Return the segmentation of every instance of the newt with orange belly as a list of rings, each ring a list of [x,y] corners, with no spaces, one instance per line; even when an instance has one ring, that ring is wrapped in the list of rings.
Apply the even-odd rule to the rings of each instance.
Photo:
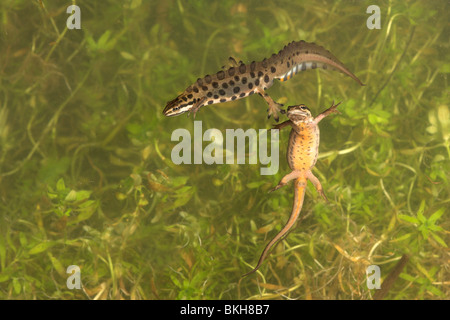
[[[262,264],[272,247],[284,236],[289,232],[299,217],[303,204],[307,182],[309,179],[326,202],[327,200],[320,182],[316,176],[312,173],[312,169],[316,163],[318,156],[320,133],[318,124],[324,118],[330,114],[339,112],[336,107],[341,103],[335,104],[333,103],[331,107],[314,118],[311,114],[310,110],[304,105],[288,106],[287,113],[288,120],[276,126],[275,129],[281,129],[290,125],[292,128],[290,135],[287,156],[288,164],[292,171],[283,177],[279,183],[272,191],[276,190],[282,187],[291,180],[295,180],[294,185],[294,199],[292,212],[289,219],[286,224],[282,229],[267,245],[263,251],[255,268],[243,276],[245,276],[255,272]]]
[[[285,82],[298,72],[317,68],[338,70],[357,81],[360,85],[364,85],[348,68],[326,49],[314,43],[308,43],[304,41],[294,41],[272,56],[259,62],[254,61],[247,65],[241,62],[237,63],[234,59],[230,58],[234,65],[226,70],[222,70],[212,75],[208,75],[199,79],[176,98],[168,102],[162,113],[167,116],[175,116],[187,112],[195,113],[203,106],[237,100],[257,93],[265,99],[268,104],[268,117],[272,116],[278,122],[278,112],[285,112],[279,108],[283,106],[275,101],[264,91],[271,87],[275,79]]]

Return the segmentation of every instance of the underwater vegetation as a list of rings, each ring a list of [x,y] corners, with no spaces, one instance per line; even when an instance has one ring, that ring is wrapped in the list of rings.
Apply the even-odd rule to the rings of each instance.
[[[372,299],[377,290],[367,288],[367,267],[379,265],[383,281],[400,261],[404,262],[384,294],[384,299],[449,299],[449,287],[450,118],[448,102],[449,46],[448,36],[449,4],[445,1],[380,1],[380,29],[366,28],[368,2],[356,1],[165,1],[33,1],[0,1],[0,238],[0,299]],[[193,116],[166,117],[161,113],[167,102],[200,77],[218,71],[232,56],[247,63],[268,58],[293,40],[315,42],[327,48],[367,85],[362,87],[349,78],[334,71],[308,70],[283,83],[276,82],[268,91],[274,100],[285,105],[306,104],[315,117],[334,101],[341,102],[339,116],[326,118],[321,124],[320,155],[314,170],[329,200],[326,204],[309,183],[300,222],[274,249],[257,272],[244,278],[240,276],[254,267],[265,244],[283,227],[292,209],[293,185],[268,193],[289,170],[285,157],[290,130],[280,132],[280,167],[276,175],[260,175],[260,164],[173,164],[171,133],[180,127],[193,131]],[[204,129],[270,129],[275,121],[267,119],[266,102],[256,95],[240,100],[202,107],[194,119],[202,122]],[[73,3],[81,8],[81,29],[67,29],[67,7]],[[68,289],[68,266],[79,265],[83,289]]]

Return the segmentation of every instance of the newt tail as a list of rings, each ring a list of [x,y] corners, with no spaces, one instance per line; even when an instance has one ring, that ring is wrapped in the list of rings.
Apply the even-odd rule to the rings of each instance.
[[[288,233],[298,219],[303,205],[306,188],[307,178],[300,177],[296,179],[294,186],[294,200],[292,212],[289,219],[283,228],[267,245],[261,255],[257,264],[255,268],[249,272],[243,275],[243,277],[251,274],[257,271],[262,264],[272,247],[283,237]]]

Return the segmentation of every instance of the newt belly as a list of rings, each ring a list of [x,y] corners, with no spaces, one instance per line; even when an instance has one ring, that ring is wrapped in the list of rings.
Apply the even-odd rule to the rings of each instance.
[[[203,78],[199,78],[195,83],[187,88],[184,92],[174,99],[168,102],[162,113],[167,116],[175,116],[187,112],[195,113],[203,106],[237,100],[257,93],[265,99],[269,106],[269,118],[272,114],[277,121],[281,105],[275,102],[265,91],[271,87],[275,79],[285,82],[298,72],[317,68],[337,70],[351,77],[361,85],[364,85],[349,69],[332,54],[321,46],[303,41],[291,43],[269,58],[259,62],[254,61],[249,64],[240,63],[211,75],[207,75]]]

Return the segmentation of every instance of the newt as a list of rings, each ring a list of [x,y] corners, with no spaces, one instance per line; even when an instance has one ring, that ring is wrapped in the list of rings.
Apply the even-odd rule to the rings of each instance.
[[[274,191],[286,185],[289,181],[294,180],[294,196],[292,212],[287,222],[280,232],[269,242],[263,251],[255,268],[242,276],[246,276],[257,271],[267,256],[271,248],[283,237],[289,232],[299,217],[303,204],[307,181],[311,181],[315,188],[325,201],[327,200],[319,179],[312,173],[312,169],[316,163],[318,157],[319,143],[320,139],[319,122],[327,116],[333,113],[340,113],[337,109],[340,103],[335,105],[333,101],[332,106],[314,118],[311,114],[309,108],[302,104],[288,107],[287,112],[287,116],[289,120],[275,126],[274,129],[281,129],[287,126],[292,126],[289,139],[287,155],[287,159],[291,172],[283,177],[276,187],[269,192]]]
[[[199,79],[176,98],[168,102],[163,111],[164,115],[169,117],[179,115],[186,112],[192,112],[194,116],[202,106],[238,100],[256,93],[263,97],[268,105],[268,119],[271,115],[278,122],[278,113],[284,113],[283,105],[274,101],[265,91],[273,85],[275,79],[283,82],[290,79],[299,72],[317,68],[337,70],[352,78],[362,86],[364,85],[348,68],[326,49],[314,43],[308,43],[302,40],[298,42],[291,42],[276,54],[259,62],[254,61],[249,64],[245,64],[241,61],[238,63],[230,57],[233,66],[227,69]]]

